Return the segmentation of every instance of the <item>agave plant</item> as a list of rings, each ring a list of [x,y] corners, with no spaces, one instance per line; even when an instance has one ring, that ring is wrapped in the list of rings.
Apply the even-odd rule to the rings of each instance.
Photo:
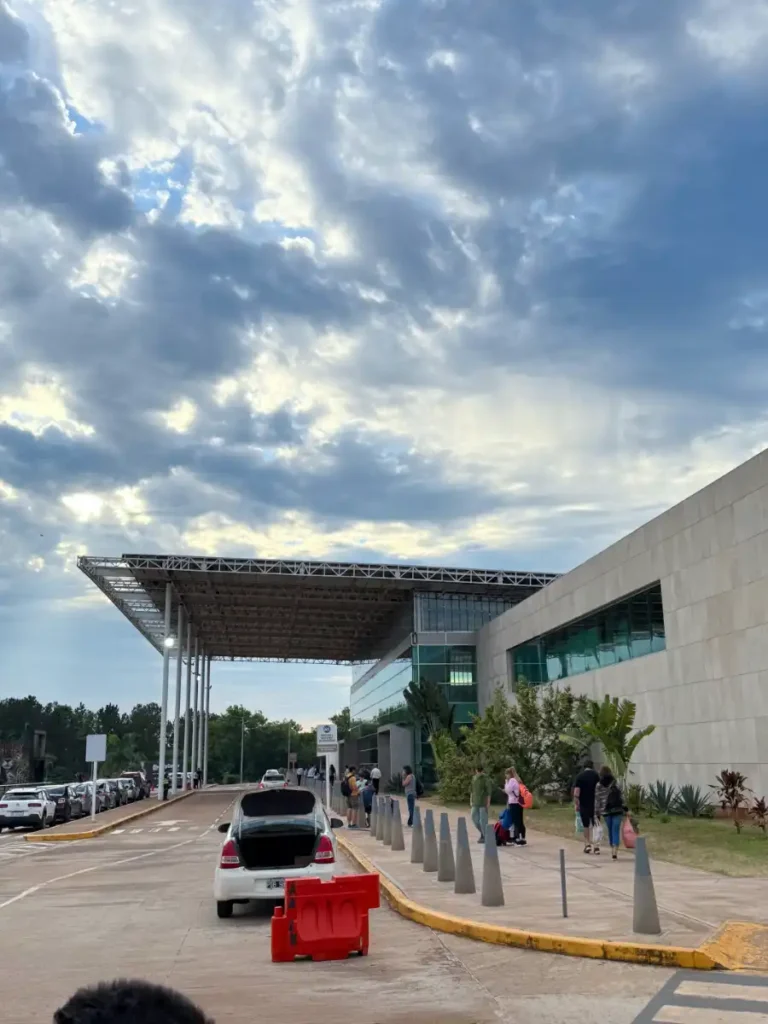
[[[675,804],[677,797],[677,792],[674,786],[661,780],[658,780],[648,787],[648,802],[652,811],[664,815],[671,813]]]
[[[648,800],[648,795],[645,787],[639,784],[632,784],[627,787],[625,796],[627,805],[630,811],[634,815],[639,814],[647,804]]]
[[[639,743],[655,730],[654,724],[633,732],[637,706],[631,700],[607,697],[602,702],[588,700],[576,710],[576,728],[560,735],[560,741],[580,750],[586,750],[596,742],[602,746],[604,758],[614,774],[625,785],[631,759]]]
[[[739,809],[745,806],[747,801],[747,794],[752,792],[746,785],[747,777],[738,771],[723,769],[716,779],[715,784],[711,784],[710,788],[714,790],[723,811],[727,810],[731,813],[737,832],[741,832],[742,824],[738,816]]]
[[[765,834],[768,826],[768,803],[764,797],[755,800],[749,812],[754,824]]]
[[[708,795],[702,792],[700,788],[689,784],[681,786],[673,805],[675,813],[685,816],[696,818],[705,816],[711,811],[712,805]]]

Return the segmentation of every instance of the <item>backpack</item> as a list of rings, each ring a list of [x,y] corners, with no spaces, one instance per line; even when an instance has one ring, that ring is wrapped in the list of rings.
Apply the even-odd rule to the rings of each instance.
[[[520,801],[521,806],[525,809],[529,809],[533,807],[533,796],[524,784],[519,783]]]
[[[340,786],[341,795],[345,797],[351,797],[351,788],[347,776],[344,776],[341,781]]]
[[[497,846],[504,846],[508,844],[510,840],[510,832],[501,821],[497,821],[494,825],[495,840]]]
[[[417,797],[422,797],[424,793],[424,788],[421,781],[417,776],[416,780],[416,793]]]

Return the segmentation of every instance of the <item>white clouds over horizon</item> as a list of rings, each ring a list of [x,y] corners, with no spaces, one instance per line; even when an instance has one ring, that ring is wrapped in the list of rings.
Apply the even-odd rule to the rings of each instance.
[[[764,295],[768,286],[768,237],[761,171],[768,153],[762,47],[768,24],[763,3],[673,0],[663,6],[615,0],[519,0],[262,0],[205,6],[188,0],[0,0],[0,636],[12,654],[0,678],[0,692],[16,692],[26,664],[37,665],[25,688],[45,688],[51,671],[69,701],[97,693],[111,646],[125,650],[118,618],[56,663],[28,657],[36,614],[61,617],[70,636],[87,637],[86,581],[71,571],[75,554],[141,550],[447,562],[560,571],[569,567],[766,446]],[[339,705],[338,687],[313,683],[320,718]],[[155,686],[144,652],[130,675],[143,695]]]

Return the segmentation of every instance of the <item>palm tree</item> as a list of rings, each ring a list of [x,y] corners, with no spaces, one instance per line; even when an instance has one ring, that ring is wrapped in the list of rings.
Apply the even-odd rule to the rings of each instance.
[[[455,714],[455,705],[450,704],[442,688],[437,683],[429,682],[422,678],[419,682],[413,681],[404,690],[405,703],[414,721],[426,728],[429,745],[434,745],[432,741],[442,733],[451,733]]]
[[[577,709],[575,729],[560,735],[561,741],[583,752],[595,743],[600,743],[605,760],[617,778],[625,784],[632,757],[640,742],[655,731],[655,724],[633,732],[636,714],[636,705],[632,700],[606,697],[600,702],[591,699]]]

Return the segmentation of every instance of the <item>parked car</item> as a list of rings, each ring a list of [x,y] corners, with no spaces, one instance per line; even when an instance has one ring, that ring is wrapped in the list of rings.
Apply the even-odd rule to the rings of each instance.
[[[332,829],[343,826],[342,819],[328,817],[321,801],[309,789],[282,788],[253,791],[243,794],[238,801],[231,822],[220,824],[218,831],[226,835],[214,876],[214,894],[219,918],[229,918],[236,903],[247,903],[252,900],[282,900],[286,880],[303,877],[332,878],[336,866],[337,848]]]
[[[53,824],[56,808],[55,802],[49,798],[45,790],[29,786],[20,786],[6,791],[0,803],[0,832],[4,827],[11,828],[26,826],[38,830]]]
[[[112,780],[101,779],[96,781],[99,789],[103,789],[104,797],[104,805],[103,810],[112,809],[119,805],[119,795],[116,783]]]
[[[150,785],[146,775],[141,771],[124,771],[120,777],[133,780],[136,790],[136,799],[141,800],[150,796]]]
[[[133,781],[121,777],[115,780],[116,783],[120,792],[121,802],[124,805],[135,800],[135,791]]]
[[[263,776],[259,784],[259,789],[269,789],[286,788],[288,784],[284,776],[276,770],[268,770]]]
[[[86,816],[91,814],[91,808],[93,788],[93,783],[79,783],[74,787],[80,800],[83,809],[82,813]],[[97,800],[96,813],[103,809],[103,798],[97,787]]]
[[[73,784],[45,786],[45,791],[51,800],[53,800],[56,806],[54,822],[65,822],[83,815],[83,808],[82,799],[76,791],[77,787]]]

